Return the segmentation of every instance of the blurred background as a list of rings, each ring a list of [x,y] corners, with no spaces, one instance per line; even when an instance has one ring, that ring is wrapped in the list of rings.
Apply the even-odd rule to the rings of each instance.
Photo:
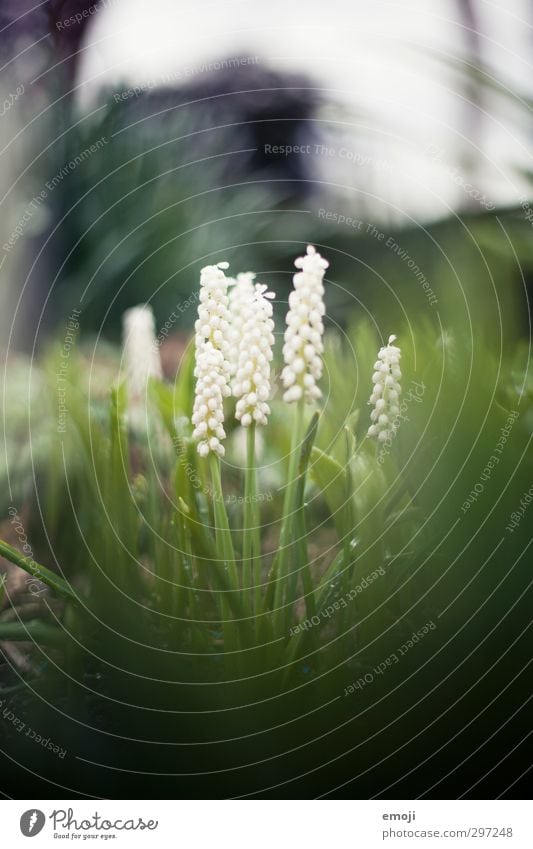
[[[81,334],[117,338],[122,310],[143,300],[153,304],[159,329],[170,319],[172,333],[190,329],[195,312],[183,304],[196,288],[201,265],[227,258],[231,272],[252,268],[284,299],[294,256],[308,240],[322,245],[330,258],[328,306],[331,321],[342,323],[355,312],[395,326],[409,317],[486,332],[508,320],[525,335],[530,327],[527,297],[533,259],[531,181],[533,10],[531,3],[454,0],[367,3],[339,0],[330,3],[184,2],[125,0],[43,2],[4,0],[0,10],[2,114],[0,125],[2,348],[29,350],[39,345],[78,308]]]
[[[40,639],[23,650],[25,617],[56,640],[56,608],[30,594],[24,569],[9,567],[4,598],[0,584],[1,631],[16,638],[0,641],[0,672],[20,698],[18,713],[32,717],[31,692],[37,694],[34,727],[58,727],[56,706],[74,719],[62,724],[61,738],[73,756],[68,773],[84,768],[79,792],[117,794],[115,771],[102,776],[95,761],[132,767],[121,794],[206,794],[202,772],[217,764],[225,775],[213,793],[252,793],[249,773],[237,766],[233,785],[227,783],[225,758],[270,764],[254,776],[255,787],[309,773],[309,786],[297,785],[304,798],[341,781],[332,754],[344,757],[352,706],[313,710],[401,644],[407,634],[440,613],[437,652],[427,639],[428,665],[404,690],[385,684],[382,709],[373,689],[351,737],[371,741],[345,764],[348,779],[360,770],[359,798],[389,791],[398,799],[425,792],[459,794],[455,770],[464,765],[461,790],[505,761],[494,780],[520,794],[530,774],[509,756],[530,736],[530,676],[531,576],[528,521],[510,527],[532,481],[533,384],[530,362],[530,298],[533,269],[533,4],[524,0],[420,0],[287,3],[111,0],[2,0],[0,7],[0,355],[3,367],[3,445],[0,454],[0,537],[18,548],[29,539],[37,561],[84,585],[93,573],[85,538],[110,574],[124,559],[114,533],[140,505],[138,551],[152,563],[160,563],[159,540],[170,538],[171,502],[160,498],[175,459],[158,429],[148,463],[144,435],[131,434],[134,479],[126,497],[109,470],[118,400],[109,400],[119,372],[121,319],[125,309],[146,301],[151,304],[166,378],[155,395],[162,420],[182,438],[192,409],[192,335],[201,267],[226,259],[232,274],[252,269],[275,293],[279,336],[296,258],[312,242],[327,259],[324,397],[316,445],[341,473],[353,457],[356,486],[357,534],[348,543],[363,577],[381,563],[392,564],[393,598],[378,584],[351,613],[364,630],[347,631],[329,679],[305,665],[297,673],[313,683],[313,702],[303,688],[293,702],[247,717],[217,714],[243,692],[214,687],[209,724],[205,725],[203,683],[192,696],[165,686],[205,674],[197,659],[157,653],[170,639],[160,623],[156,591],[148,618],[102,591],[102,621],[152,641],[156,659],[96,629],[89,656],[73,647],[63,668],[45,653]],[[372,362],[389,333],[399,336],[406,398],[410,386],[424,386],[424,404],[413,403],[388,462],[379,468],[366,436]],[[268,557],[276,544],[292,429],[290,409],[276,401],[261,450],[260,483],[275,498],[261,506]],[[310,535],[320,577],[344,532],[333,527],[340,511],[326,479],[308,482]],[[229,493],[241,492],[244,457],[238,429],[228,415],[228,451],[222,475]],[[27,765],[62,786],[65,764],[39,762],[32,742],[16,773],[29,799]],[[332,771],[314,784],[314,752],[279,767],[278,753],[308,739],[325,741],[315,760]],[[196,784],[176,771],[174,740],[183,739]],[[229,745],[246,727],[258,730],[256,749]],[[129,745],[137,732],[141,740],[170,741],[162,754]],[[132,668],[133,678],[103,672],[93,657]],[[169,717],[146,724],[144,706],[162,705]],[[189,741],[216,739],[226,737],[229,750],[195,747]],[[504,433],[505,454],[493,475],[486,468]],[[431,758],[455,740],[437,771],[445,785],[436,785]],[[200,492],[191,498],[207,528],[210,505]],[[10,796],[18,742],[6,746]],[[200,717],[175,723],[184,697]],[[285,722],[290,712],[310,718],[297,733]],[[147,533],[144,512],[161,523],[161,535]],[[207,651],[206,676],[224,675]],[[371,649],[360,663],[353,652],[368,639]],[[230,525],[238,528],[241,507],[230,505]],[[169,785],[161,768],[179,777]]]

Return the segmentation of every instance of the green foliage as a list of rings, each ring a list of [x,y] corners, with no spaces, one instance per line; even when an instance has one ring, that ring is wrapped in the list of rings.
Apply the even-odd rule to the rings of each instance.
[[[185,646],[209,646],[209,628],[230,629],[235,646],[252,648],[265,632],[274,636],[268,665],[282,665],[285,652],[294,655],[289,631],[299,620],[348,592],[354,581],[386,565],[387,579],[362,596],[357,609],[368,612],[372,634],[400,615],[407,597],[424,597],[419,584],[431,586],[443,551],[461,554],[474,515],[479,518],[477,502],[461,510],[498,441],[499,431],[519,402],[512,392],[518,377],[516,360],[502,364],[487,349],[473,357],[469,344],[447,333],[436,339],[429,330],[413,331],[416,348],[403,340],[404,406],[397,438],[388,446],[379,446],[366,437],[369,378],[379,341],[366,324],[355,326],[344,343],[330,341],[326,358],[332,388],[319,419],[313,418],[303,441],[296,428],[291,493],[280,516],[279,497],[261,503],[262,480],[267,471],[282,484],[284,465],[276,446],[287,444],[292,418],[280,417],[266,429],[266,455],[258,469],[258,482],[251,492],[262,529],[269,515],[282,529],[277,568],[271,538],[262,539],[255,573],[263,585],[264,604],[260,610],[250,599],[250,576],[243,582],[243,538],[240,530],[247,503],[231,508],[224,484],[221,490],[217,468],[198,458],[187,418],[192,398],[192,361],[189,354],[173,387],[153,381],[148,434],[128,427],[127,401],[124,386],[112,391],[105,424],[97,401],[88,418],[84,393],[72,383],[69,388],[70,423],[61,440],[70,499],[63,499],[64,489],[49,489],[50,498],[42,505],[44,521],[53,530],[52,549],[62,568],[79,590],[88,609],[115,618],[117,592],[140,613],[128,623],[135,633],[160,624],[163,611],[165,640]],[[484,494],[482,512],[503,500],[509,513],[527,479],[518,465],[512,487],[504,485],[510,464],[520,457],[531,414],[531,381],[528,377],[519,416]],[[345,644],[353,627],[365,632],[353,608],[336,619],[335,627]],[[489,553],[505,529],[489,524],[475,550]],[[71,595],[71,589],[45,567],[40,567],[42,580],[62,595]],[[347,390],[355,351],[360,374],[349,398]],[[27,560],[3,544],[2,553],[28,570]],[[58,470],[50,466],[43,475],[43,482],[56,478]],[[317,634],[333,626],[326,619],[316,626]],[[320,554],[310,557],[309,547],[316,538]],[[231,650],[220,670],[233,663]]]
[[[507,357],[477,342],[449,330],[437,336],[430,327],[411,327],[408,334],[395,326],[403,353],[402,419],[392,444],[381,445],[367,438],[371,367],[381,340],[366,324],[354,324],[344,342],[331,341],[325,358],[332,386],[318,415],[305,410],[301,429],[294,427],[293,410],[277,399],[258,454],[256,484],[247,483],[238,428],[229,436],[220,484],[218,463],[199,458],[191,434],[191,360],[186,360],[173,386],[153,382],[148,398],[148,432],[130,422],[123,386],[90,403],[80,383],[68,385],[69,426],[59,435],[50,427],[49,464],[42,463],[38,479],[48,496],[39,503],[46,536],[36,536],[35,557],[60,567],[66,581],[40,566],[40,576],[58,596],[80,599],[61,607],[56,621],[12,623],[0,617],[0,638],[35,640],[61,656],[59,667],[33,680],[36,689],[76,680],[83,696],[85,676],[96,676],[82,713],[106,707],[105,728],[117,728],[124,703],[139,706],[127,714],[130,734],[166,741],[190,732],[172,721],[176,711],[202,717],[202,733],[214,735],[222,722],[226,736],[261,734],[264,727],[283,726],[290,716],[314,715],[318,734],[321,704],[335,702],[339,723],[349,706],[342,693],[385,663],[414,632],[433,622],[431,633],[396,672],[388,672],[388,686],[398,687],[447,648],[436,668],[453,669],[460,660],[465,639],[490,659],[493,650],[486,640],[488,623],[498,624],[499,639],[510,642],[525,622],[520,600],[529,582],[527,517],[510,530],[509,524],[533,478],[528,444],[531,438],[533,383],[520,342]],[[248,570],[250,532],[258,521],[261,539],[254,569]],[[370,706],[384,694],[378,685],[359,692],[359,706]],[[2,543],[1,551],[23,569],[31,569],[27,560]],[[288,478],[285,450],[292,440],[296,459]],[[253,515],[245,510],[243,492],[257,495]],[[360,373],[347,398],[354,353]],[[147,729],[145,709],[161,711]],[[391,721],[390,706],[383,705],[380,722]],[[65,707],[82,697],[68,694]],[[292,494],[282,498],[288,482]]]

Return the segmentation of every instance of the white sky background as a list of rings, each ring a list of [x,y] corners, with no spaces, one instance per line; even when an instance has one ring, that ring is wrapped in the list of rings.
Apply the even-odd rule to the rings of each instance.
[[[360,187],[377,197],[384,215],[439,217],[469,200],[464,187],[457,184],[462,175],[493,204],[516,203],[521,193],[529,194],[528,185],[515,174],[515,167],[533,168],[530,130],[533,124],[505,98],[492,96],[483,104],[485,110],[471,126],[463,81],[447,64],[455,56],[466,56],[467,36],[460,24],[457,0],[319,0],[236,0],[213,2],[202,0],[101,0],[102,9],[89,29],[80,80],[80,101],[85,104],[96,96],[98,87],[140,84],[231,56],[260,56],[260,62],[274,69],[307,73],[317,86],[326,88],[324,118],[341,120],[344,126],[323,127],[337,153],[343,147],[359,156],[354,163],[337,155],[317,159],[318,177]],[[475,3],[482,36],[482,56],[500,83],[529,96],[533,95],[533,11],[529,0],[485,0]],[[464,169],[465,155],[475,160],[474,177]],[[442,151],[438,155],[427,147],[434,144]],[[360,164],[364,156],[372,157],[372,162]]]

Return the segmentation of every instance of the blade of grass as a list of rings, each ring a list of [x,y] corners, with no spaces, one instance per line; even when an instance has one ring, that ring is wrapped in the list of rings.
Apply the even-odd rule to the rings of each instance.
[[[7,578],[7,574],[3,573],[0,577],[0,610],[3,610],[4,601],[6,590]]]
[[[222,572],[227,578],[230,588],[230,595],[240,598],[239,579],[236,564],[232,538],[225,506],[220,473],[220,460],[214,453],[210,451],[209,460],[213,497],[213,505],[215,521],[215,536],[217,561],[221,554],[223,565]],[[238,625],[234,622],[231,612],[231,599],[223,591],[220,598],[223,616],[224,642],[225,648],[229,651],[239,651],[239,642]],[[215,568],[214,572],[219,572],[219,568]]]
[[[307,611],[310,616],[316,613],[314,593],[309,563],[304,498],[307,473],[310,457],[318,426],[319,415],[316,411],[310,422],[303,441],[299,459],[297,484],[295,494],[295,534],[297,555],[296,561],[302,565],[293,569],[288,577],[288,591],[289,603],[295,599],[298,575],[301,573]],[[290,612],[288,608],[287,612],[288,616]]]
[[[68,642],[68,634],[62,630],[53,626],[48,625],[39,620],[31,620],[26,622],[0,622],[0,641],[29,642],[44,643],[50,645],[62,645]]]
[[[258,614],[260,609],[261,595],[261,571],[259,525],[259,514],[257,502],[257,478],[255,452],[255,442],[256,426],[254,422],[247,430],[247,462],[245,476],[244,507],[243,516],[243,593],[250,593],[250,607]],[[252,588],[253,590],[253,605],[252,602]]]
[[[239,583],[231,532],[225,507],[220,474],[220,462],[217,456],[210,451],[209,459],[213,492],[214,511],[216,523],[215,528],[215,532],[217,551],[221,553],[225,569],[230,577],[235,589],[238,589]]]
[[[187,610],[190,618],[191,644],[196,648],[204,648],[207,640],[207,632],[202,626],[202,609],[206,606],[204,602],[205,593],[201,593],[201,598],[199,599],[194,575],[191,536],[186,517],[191,514],[183,499],[179,498],[179,505],[180,511],[175,514],[175,525],[177,533],[179,550],[178,555],[178,583],[182,585],[175,594],[175,616],[180,618]]]
[[[73,590],[65,580],[34,560],[23,555],[9,544],[0,539],[0,554],[12,563],[25,571],[47,585],[61,596],[77,603],[78,599]]]
[[[111,390],[110,421],[110,453],[105,484],[105,507],[115,533],[105,535],[108,546],[106,562],[113,566],[120,587],[131,587],[133,582],[140,591],[142,583],[141,576],[132,559],[138,553],[137,515],[133,505],[129,481],[131,476],[128,433],[125,424],[125,413],[127,401],[125,384]]]
[[[276,622],[281,618],[281,614],[276,616],[276,612],[282,608],[284,598],[286,594],[286,568],[289,546],[293,534],[294,512],[294,502],[296,488],[299,456],[298,451],[304,419],[304,403],[303,399],[296,405],[295,424],[292,435],[287,484],[285,492],[278,550],[271,568],[265,600],[265,609],[274,608],[274,618]]]

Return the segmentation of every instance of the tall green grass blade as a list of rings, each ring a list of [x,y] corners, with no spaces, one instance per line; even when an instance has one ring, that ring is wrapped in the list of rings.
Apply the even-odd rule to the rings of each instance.
[[[234,621],[231,612],[234,607],[244,603],[240,593],[240,589],[232,538],[225,506],[220,473],[220,462],[218,457],[210,451],[209,458],[213,496],[213,505],[215,520],[215,534],[217,558],[213,571],[218,579],[221,573],[227,581],[231,592],[220,592],[220,599],[223,622],[225,648],[232,652],[236,652],[240,649],[239,626]],[[222,569],[219,568],[220,558],[222,562]]]
[[[34,642],[38,644],[45,644],[55,646],[60,646],[67,645],[70,640],[69,634],[59,628],[48,625],[39,620],[30,620],[26,622],[0,622],[0,641],[25,642]]]
[[[346,498],[349,484],[345,470],[337,460],[315,446],[312,450],[312,460],[310,470],[311,476],[323,494],[339,535],[343,538],[348,529],[346,525]]]
[[[292,435],[287,482],[284,499],[280,536],[278,550],[271,569],[265,602],[266,609],[274,608],[274,620],[277,626],[282,626],[284,600],[287,593],[287,564],[289,549],[293,534],[295,493],[297,482],[299,454],[298,448],[300,444],[304,420],[304,399],[297,403],[295,413],[295,425]]]
[[[247,430],[247,456],[245,478],[243,521],[243,549],[242,553],[243,567],[243,593],[249,593],[250,599],[250,606],[258,616],[260,610],[261,592],[261,570],[259,524],[259,512],[257,500],[257,479],[255,449],[255,440],[256,426],[254,422]]]
[[[314,593],[308,555],[307,532],[304,501],[307,472],[312,449],[318,429],[319,415],[316,411],[310,422],[303,441],[299,459],[297,484],[295,494],[295,538],[296,564],[290,573],[288,583],[288,600],[289,604],[295,599],[298,576],[301,575],[308,615],[314,615],[316,611]],[[290,618],[290,607],[286,613]]]
[[[76,602],[78,601],[77,596],[67,582],[47,568],[38,563],[34,560],[23,555],[9,544],[0,540],[0,554],[12,563],[22,569],[48,586],[57,593],[63,597]]]
[[[7,579],[7,574],[2,574],[0,577],[0,612],[3,608],[6,591]]]

